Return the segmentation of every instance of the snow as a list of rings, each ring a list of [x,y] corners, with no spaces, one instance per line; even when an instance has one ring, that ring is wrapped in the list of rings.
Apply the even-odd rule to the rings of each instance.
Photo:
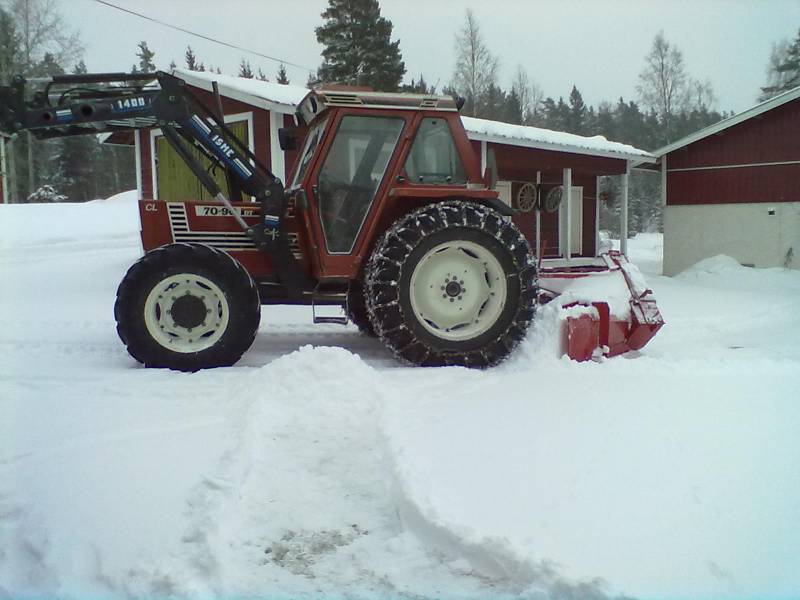
[[[799,272],[779,269],[748,269],[723,258],[710,259],[674,278],[660,277],[660,237],[652,233],[629,241],[631,259],[647,275],[667,324],[646,348],[632,355],[580,364],[556,356],[559,311],[544,306],[530,335],[510,360],[491,370],[405,368],[374,340],[360,335],[353,326],[313,325],[305,307],[265,307],[257,342],[236,367],[189,374],[140,368],[127,354],[115,334],[112,308],[117,283],[140,252],[137,208],[130,194],[82,205],[0,205],[0,354],[0,598],[49,597],[306,597],[602,598],[622,595],[641,598],[790,598],[800,591],[800,361]]]
[[[190,71],[182,68],[177,68],[172,71],[177,76],[184,79],[189,83],[208,90],[212,90],[212,82],[217,81],[221,95],[227,95],[269,110],[273,104],[295,107],[303,100],[310,90],[306,87],[289,84],[279,84],[274,82],[251,79],[207,72]]]
[[[598,152],[610,155],[617,155],[621,158],[632,158],[645,159],[652,163],[653,156],[649,153],[626,144],[610,141],[599,135],[590,137],[529,126],[518,125],[477,118],[462,116],[462,121],[470,139],[486,139],[493,142],[515,145],[521,145],[547,149],[558,149],[562,151],[593,154]]]

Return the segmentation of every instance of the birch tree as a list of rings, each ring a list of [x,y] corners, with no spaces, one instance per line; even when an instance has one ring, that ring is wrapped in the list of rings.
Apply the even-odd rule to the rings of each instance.
[[[530,125],[537,122],[540,116],[541,110],[541,104],[544,98],[543,90],[531,79],[525,69],[519,64],[512,82],[512,90],[518,97],[522,113],[523,123]]]
[[[467,9],[463,25],[460,31],[456,34],[455,45],[457,58],[453,79],[453,87],[466,98],[466,112],[470,113],[473,117],[477,115],[481,99],[491,87],[496,84],[499,61],[490,51],[483,40],[478,23],[472,11]]]
[[[639,76],[639,83],[637,91],[644,106],[655,111],[669,137],[671,135],[675,115],[686,106],[688,98],[688,86],[690,81],[686,71],[681,51],[666,40],[662,30],[656,35],[649,53],[645,59],[645,66]]]

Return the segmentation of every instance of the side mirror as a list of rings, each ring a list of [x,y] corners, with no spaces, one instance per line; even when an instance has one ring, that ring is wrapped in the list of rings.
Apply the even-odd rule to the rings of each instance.
[[[280,148],[284,151],[292,151],[297,149],[297,127],[278,128],[278,136]]]

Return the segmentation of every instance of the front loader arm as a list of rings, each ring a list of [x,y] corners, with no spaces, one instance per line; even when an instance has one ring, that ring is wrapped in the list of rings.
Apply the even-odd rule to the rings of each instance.
[[[258,248],[269,256],[278,276],[292,297],[300,297],[314,285],[292,254],[282,223],[287,206],[283,183],[261,163],[249,149],[240,142],[223,121],[187,90],[184,81],[170,74],[158,72],[153,74],[94,74],[58,76],[39,81],[46,84],[43,90],[26,99],[26,79],[16,75],[9,86],[0,86],[0,135],[11,137],[22,131],[28,131],[42,139],[134,129],[160,127],[167,141],[211,195],[226,207]],[[261,218],[259,227],[249,227],[231,204],[231,199],[241,199],[241,193],[254,197],[260,204]],[[189,149],[196,146],[217,165],[226,169],[229,184],[227,196]]]

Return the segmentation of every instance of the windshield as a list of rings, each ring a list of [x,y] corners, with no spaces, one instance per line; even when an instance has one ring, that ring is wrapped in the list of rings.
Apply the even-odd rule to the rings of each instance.
[[[301,156],[299,161],[297,170],[294,178],[291,187],[295,187],[299,185],[311,161],[323,135],[327,121],[327,118],[320,122],[308,133]]]

